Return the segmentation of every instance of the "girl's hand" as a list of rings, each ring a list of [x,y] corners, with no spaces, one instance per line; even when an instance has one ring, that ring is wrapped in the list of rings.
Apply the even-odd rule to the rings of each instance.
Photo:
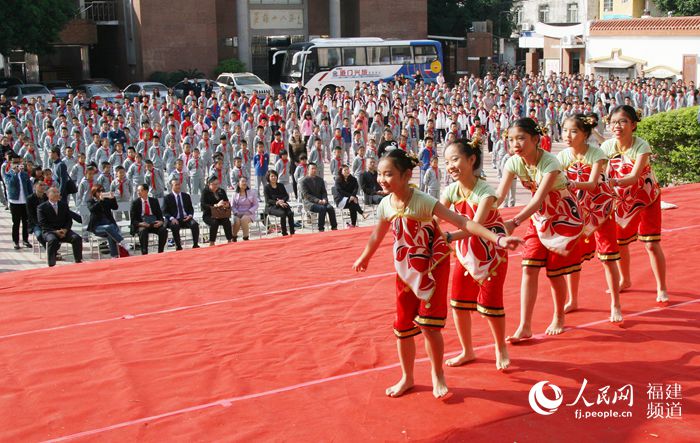
[[[518,237],[510,236],[508,236],[503,238],[503,239],[499,241],[500,244],[505,246],[506,249],[513,250],[517,249],[518,246],[524,243],[524,240]]]
[[[357,272],[365,272],[368,266],[369,260],[369,259],[363,257],[359,257],[353,265],[353,269]]]
[[[504,222],[504,226],[506,230],[506,233],[509,235],[514,231],[516,227],[513,221],[511,220],[507,220]]]

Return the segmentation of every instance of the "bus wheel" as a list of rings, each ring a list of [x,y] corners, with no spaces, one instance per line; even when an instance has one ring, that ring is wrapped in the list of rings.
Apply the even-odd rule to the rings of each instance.
[[[336,86],[334,85],[327,85],[322,89],[321,94],[322,97],[325,96],[327,91],[330,91],[332,96],[333,95],[334,95],[336,91]]]

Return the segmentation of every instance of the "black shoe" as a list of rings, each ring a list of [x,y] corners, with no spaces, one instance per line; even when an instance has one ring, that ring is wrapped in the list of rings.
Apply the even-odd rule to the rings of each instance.
[[[237,236],[234,236],[233,238],[233,242],[237,242]]]
[[[14,244],[14,249],[17,250],[21,249],[20,245],[17,243]]]
[[[242,241],[248,241],[249,239],[249,237],[245,236],[241,238],[244,240]]]
[[[180,246],[181,247],[176,247],[176,251],[180,251],[184,249]]]
[[[201,247],[197,244],[194,244],[192,247],[194,249],[199,248]]]

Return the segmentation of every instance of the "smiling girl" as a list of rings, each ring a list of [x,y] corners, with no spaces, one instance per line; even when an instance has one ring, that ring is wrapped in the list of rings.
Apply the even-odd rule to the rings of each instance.
[[[444,396],[448,391],[442,365],[444,346],[441,330],[444,326],[447,312],[446,297],[450,265],[449,257],[450,249],[441,231],[436,219],[447,221],[468,234],[476,235],[503,246],[515,247],[519,241],[495,233],[449,210],[436,199],[409,186],[413,170],[418,164],[418,160],[399,148],[388,152],[379,163],[378,181],[387,195],[377,207],[378,222],[363,252],[353,265],[354,270],[361,272],[366,270],[370,260],[390,227],[395,237],[393,248],[396,273],[396,300],[397,310],[394,326],[403,378],[398,383],[386,389],[386,395],[393,397],[398,397],[414,386],[413,371],[416,351],[414,337],[422,332],[425,334],[427,352],[430,357],[433,393],[436,398]]]
[[[541,130],[535,121],[529,118],[514,120],[508,131],[508,142],[515,155],[507,161],[497,193],[499,206],[503,201],[514,177],[518,177],[525,188],[532,192],[532,199],[515,217],[505,222],[506,232],[510,233],[524,221],[530,218],[525,239],[525,249],[522,260],[523,274],[521,284],[521,314],[520,325],[514,334],[505,340],[515,343],[532,337],[531,322],[537,295],[539,268],[546,267],[551,286],[554,305],[553,319],[546,331],[546,335],[556,335],[564,332],[564,304],[566,296],[566,286],[565,275],[580,271],[580,255],[577,244],[583,225],[576,201],[567,190],[567,181],[555,156],[539,148]]]

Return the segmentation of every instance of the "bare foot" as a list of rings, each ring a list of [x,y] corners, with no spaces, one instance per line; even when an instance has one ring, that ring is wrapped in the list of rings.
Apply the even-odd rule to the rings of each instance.
[[[446,365],[450,367],[455,367],[463,365],[476,359],[474,352],[471,350],[468,352],[464,351],[457,356],[453,358],[446,360]]]
[[[656,301],[659,303],[667,303],[669,302],[669,298],[667,293],[664,289],[664,291],[658,291]]]
[[[621,308],[618,306],[611,306],[610,322],[615,323],[620,323],[624,320],[623,319],[621,312]]]
[[[530,329],[526,329],[520,326],[513,335],[506,338],[506,342],[508,342],[512,344],[516,344],[520,342],[528,340],[532,337],[532,333]]]
[[[620,293],[625,292],[630,288],[632,287],[631,282],[628,282],[620,281],[619,286],[619,291]],[[606,293],[610,294],[609,293],[611,292],[610,289],[606,289]]]
[[[386,395],[392,397],[398,397],[402,395],[407,391],[413,388],[414,384],[412,379],[410,380],[403,376],[400,381],[396,384],[386,389]]]
[[[496,345],[495,350],[496,362],[496,366],[497,370],[504,370],[508,368],[510,364],[510,361],[506,346],[501,347]]]
[[[567,302],[564,307],[564,312],[567,313],[575,311],[578,309],[577,302],[570,298]]]
[[[432,376],[433,390],[433,394],[435,398],[440,398],[445,396],[448,392],[448,388],[445,380],[444,373],[438,375],[434,374]]]
[[[551,324],[546,330],[546,335],[556,335],[561,334],[564,330],[564,315],[560,316],[555,316]]]

